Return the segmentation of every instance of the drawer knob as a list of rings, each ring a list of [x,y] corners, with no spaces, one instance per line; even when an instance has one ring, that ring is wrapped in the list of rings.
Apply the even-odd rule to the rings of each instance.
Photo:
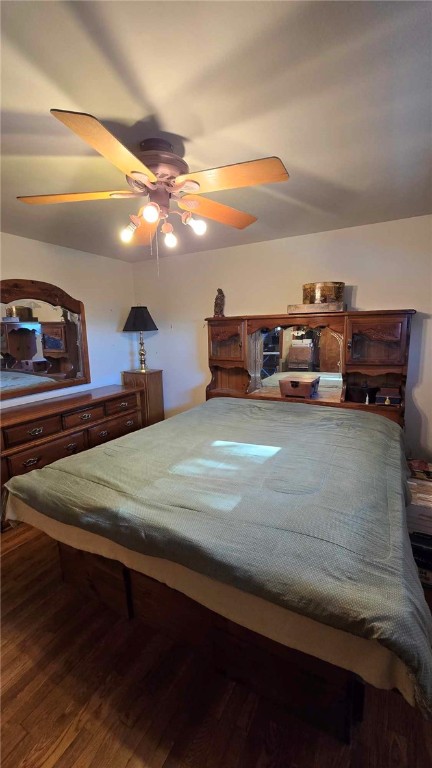
[[[77,443],[70,443],[66,446],[66,450],[70,452],[71,452],[75,451],[77,447]]]
[[[99,437],[103,438],[107,436],[108,436],[108,430],[104,430],[99,433]]]
[[[40,457],[36,457],[38,458],[30,458],[24,462],[23,461],[22,466],[27,468],[28,467],[32,466],[38,463],[40,459]]]
[[[126,426],[133,426],[134,422],[133,419],[130,419],[126,421]]]
[[[91,418],[91,414],[89,413],[83,413],[85,414],[81,414],[80,417],[81,420],[89,420]]]
[[[31,436],[37,436],[43,433],[43,427],[37,427],[30,430],[29,429],[28,434]]]
[[[119,407],[124,408],[128,406],[128,402],[121,402],[119,405]]]

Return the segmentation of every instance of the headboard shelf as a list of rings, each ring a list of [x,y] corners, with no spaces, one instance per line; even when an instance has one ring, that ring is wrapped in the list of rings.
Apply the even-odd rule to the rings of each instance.
[[[273,315],[251,315],[207,318],[209,345],[209,365],[212,377],[206,391],[207,398],[225,396],[280,400],[350,408],[379,413],[403,426],[405,392],[411,320],[415,310],[407,309],[330,312],[321,312],[317,304],[317,312]],[[316,394],[310,397],[283,396],[278,382],[283,378],[297,377],[300,384],[312,374],[321,377]]]

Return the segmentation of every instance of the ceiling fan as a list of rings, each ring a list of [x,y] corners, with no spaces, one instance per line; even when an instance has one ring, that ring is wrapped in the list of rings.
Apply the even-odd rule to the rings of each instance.
[[[192,213],[241,230],[256,221],[256,217],[205,197],[201,193],[286,181],[289,176],[281,160],[275,156],[191,173],[187,164],[182,158],[174,153],[172,145],[166,140],[157,138],[143,140],[140,145],[141,151],[136,157],[91,114],[52,109],[50,113],[126,175],[129,190],[112,190],[108,191],[27,196],[16,198],[28,204],[49,204],[121,198],[148,198],[148,202],[140,209],[139,215],[130,215],[130,222],[121,234],[122,241],[148,245],[152,240],[161,221],[166,244],[172,248],[177,242],[172,226],[166,219],[174,212],[198,234],[204,234],[206,227],[206,222],[192,217]],[[170,208],[171,201],[175,201],[182,212]]]

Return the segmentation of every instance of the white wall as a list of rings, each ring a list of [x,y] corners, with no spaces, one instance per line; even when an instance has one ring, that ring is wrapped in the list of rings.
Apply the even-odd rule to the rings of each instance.
[[[406,418],[407,451],[416,457],[432,456],[432,216],[419,217],[284,239],[216,251],[165,257],[160,260],[160,276],[154,260],[133,265],[136,300],[147,305],[159,329],[146,343],[148,365],[164,370],[164,389],[166,412],[170,415],[205,401],[205,386],[209,381],[206,317],[212,315],[217,287],[221,287],[226,295],[225,315],[285,313],[288,303],[301,303],[303,283],[329,280],[346,282],[348,308],[361,309],[412,308],[418,310],[413,321],[408,378]]]
[[[211,316],[217,288],[222,287],[226,295],[225,315],[286,312],[287,304],[301,302],[303,283],[324,280],[342,280],[346,283],[349,307],[360,309],[411,308],[418,310],[413,322],[407,393],[406,429],[408,451],[417,457],[432,455],[432,216],[426,216],[279,240],[209,252],[160,259],[159,277],[155,261],[146,261],[135,265],[7,234],[1,236],[1,278],[37,279],[53,283],[85,304],[92,387],[120,382],[120,372],[137,366],[137,340],[134,334],[123,334],[121,330],[131,305],[138,302],[147,305],[160,331],[146,335],[147,364],[164,370],[164,395],[167,414],[171,415],[204,401],[206,385],[209,381],[206,316]],[[30,401],[86,390],[87,385],[2,402],[4,408]]]
[[[52,283],[83,303],[85,308],[91,379],[91,384],[2,401],[2,408],[57,396],[83,392],[88,388],[120,383],[121,371],[137,366],[137,341],[134,334],[123,334],[122,329],[130,308],[134,303],[131,266],[120,261],[3,233],[1,237],[1,278],[33,279]]]

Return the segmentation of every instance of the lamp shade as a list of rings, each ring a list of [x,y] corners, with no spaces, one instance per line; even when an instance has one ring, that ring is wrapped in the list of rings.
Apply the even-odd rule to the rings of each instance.
[[[141,331],[153,331],[158,330],[146,306],[133,306],[130,311],[126,322],[123,331],[130,331],[134,332]]]

